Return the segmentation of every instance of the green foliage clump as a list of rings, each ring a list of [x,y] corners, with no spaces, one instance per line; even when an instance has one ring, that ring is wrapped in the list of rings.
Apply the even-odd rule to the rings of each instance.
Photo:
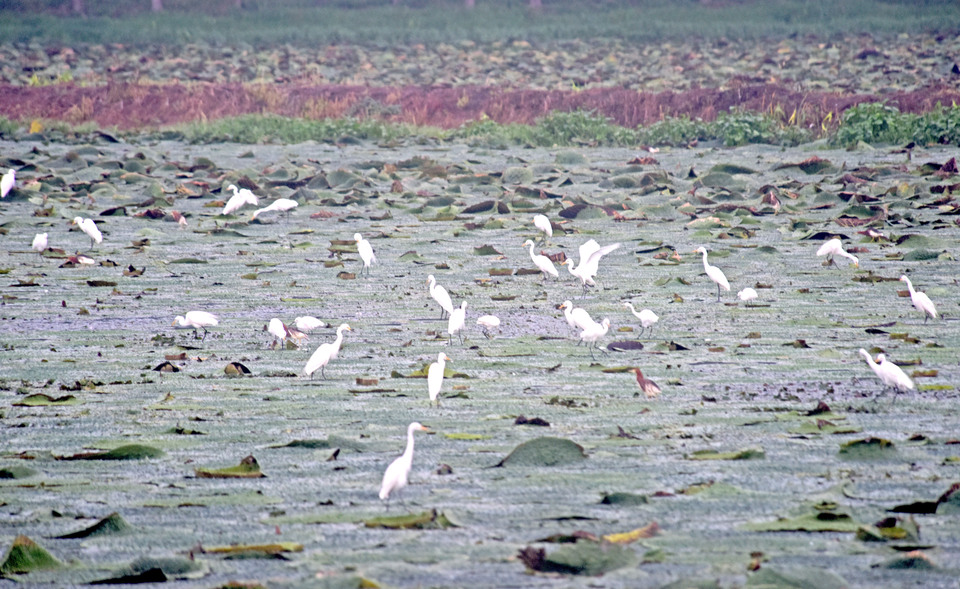
[[[0,116],[0,137],[11,138],[16,134],[20,127],[19,124],[5,117]]]
[[[920,144],[960,144],[960,106],[954,104],[947,108],[939,104],[932,110],[924,114],[903,113],[895,107],[881,103],[861,103],[846,110],[843,114],[838,128],[831,142],[836,145],[843,146],[854,145],[859,142],[886,144],[902,144],[913,142]]]
[[[275,115],[244,115],[207,122],[189,124],[182,128],[184,137],[189,141],[195,143],[233,142],[254,144],[275,142],[282,143],[301,143],[306,141],[333,142],[348,138],[363,140],[388,141],[416,135],[427,136],[436,133],[428,128],[415,128],[408,125],[392,124],[377,120],[352,118],[315,120],[292,118]]]
[[[535,145],[547,147],[557,146],[584,145],[623,146],[636,144],[636,132],[613,123],[607,118],[592,111],[577,111],[572,112],[555,111],[537,120],[531,131],[531,140]]]

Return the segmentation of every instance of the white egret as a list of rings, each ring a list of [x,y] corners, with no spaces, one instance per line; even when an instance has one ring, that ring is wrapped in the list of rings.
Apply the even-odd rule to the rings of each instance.
[[[534,253],[534,242],[528,239],[523,243],[523,247],[529,246],[529,251],[531,259],[537,267],[542,273],[544,280],[548,274],[558,279],[559,273],[550,259],[546,256]]]
[[[659,386],[654,382],[644,377],[640,368],[635,367],[629,370],[636,375],[636,382],[640,389],[645,395],[648,398],[655,398],[660,394],[661,390]]]
[[[269,323],[265,328],[274,338],[270,345],[272,347],[276,347],[278,343],[282,351],[285,347],[285,342],[289,337],[298,347],[306,337],[306,334],[296,329],[290,327],[285,324],[278,318],[272,318]]]
[[[730,291],[730,286],[723,272],[718,267],[710,265],[708,262],[707,250],[702,245],[693,252],[696,253],[702,253],[704,269],[710,279],[717,284],[717,301],[720,302],[720,289],[722,288],[727,291]]]
[[[756,290],[751,287],[747,287],[738,292],[737,295],[738,299],[745,302],[759,298]]]
[[[638,313],[630,302],[624,302],[623,305],[630,310],[633,315],[641,322],[641,331],[640,335],[642,336],[645,330],[649,328],[652,332],[653,325],[658,321],[659,317],[652,311],[648,309],[644,309]]]
[[[102,242],[103,238],[102,234],[92,219],[76,216],[72,223],[78,225],[81,230],[91,239],[91,249],[94,245],[94,243],[98,244]]]
[[[446,290],[443,286],[437,285],[435,277],[433,275],[429,275],[427,279],[427,283],[429,287],[429,292],[431,296],[441,307],[441,320],[444,316],[444,313],[451,314],[453,311],[453,306],[451,298]]]
[[[482,327],[485,337],[491,338],[489,330],[498,329],[501,323],[500,319],[493,315],[483,315],[477,319],[476,324]]]
[[[463,343],[462,333],[461,332],[465,324],[465,316],[467,304],[467,301],[462,301],[461,306],[453,311],[450,315],[448,322],[448,328],[447,330],[450,337],[450,343],[452,346],[452,335],[457,334],[461,344]]]
[[[325,378],[324,368],[331,360],[336,359],[343,339],[343,331],[353,331],[348,324],[344,323],[337,328],[337,336],[333,343],[324,343],[320,345],[310,357],[304,369],[304,373],[311,378],[317,369],[321,369],[321,378]]]
[[[861,348],[859,353],[866,361],[869,366],[884,385],[884,388],[891,387],[897,392],[906,392],[915,388],[913,381],[904,372],[901,368],[892,362],[887,361],[884,354],[879,354],[875,363],[867,351]]]
[[[283,198],[279,198],[266,207],[258,209],[252,214],[251,219],[252,220],[256,219],[261,214],[267,212],[273,212],[286,213],[298,206],[298,202],[291,199]]]
[[[363,238],[360,233],[354,233],[354,239],[357,244],[358,253],[362,259],[361,275],[366,268],[368,275],[371,267],[370,266],[377,261],[377,260],[369,241]]]
[[[203,333],[202,342],[207,334],[207,327],[213,327],[218,325],[218,317],[206,311],[189,311],[183,316],[177,316],[172,324],[179,329],[183,329],[192,328],[195,333],[195,338],[200,338],[198,329],[202,329]]]
[[[916,309],[924,314],[924,323],[926,323],[928,318],[932,318],[936,319],[938,316],[934,305],[930,298],[923,292],[915,290],[910,280],[906,275],[901,275],[900,281],[906,282],[910,295],[911,300],[913,305]]]
[[[407,431],[407,442],[405,450],[401,456],[397,458],[389,465],[384,474],[379,493],[380,500],[387,500],[392,492],[398,492],[407,485],[409,472],[411,470],[414,451],[414,432],[419,431],[429,432],[431,430],[417,422],[409,423]]]
[[[48,247],[48,233],[40,233],[35,235],[31,246],[33,250],[37,251],[42,258],[43,253]]]
[[[590,348],[592,358],[594,357],[593,350],[595,348],[606,354],[606,351],[599,347],[597,341],[608,333],[610,325],[609,319],[604,318],[600,324],[595,323],[584,328],[580,335],[581,341],[590,344],[594,344]]]
[[[323,321],[311,316],[301,316],[294,319],[294,325],[300,332],[308,332],[318,328],[326,327],[326,325]]]
[[[564,316],[569,326],[574,329],[583,330],[593,325],[597,325],[595,321],[592,319],[587,311],[581,308],[574,308],[572,302],[567,299],[560,307],[564,312]],[[582,340],[577,344],[582,343]]]
[[[533,222],[535,227],[544,234],[543,237],[544,241],[553,235],[552,223],[544,214],[538,214],[533,217]]]
[[[259,202],[256,196],[248,189],[238,189],[235,185],[231,184],[226,189],[235,193],[226,203],[221,213],[223,215],[229,215],[246,205],[258,206]]]
[[[15,184],[15,170],[11,167],[0,179],[0,198],[3,198],[11,191]]]
[[[592,287],[596,286],[594,279],[598,271],[599,262],[601,258],[620,247],[620,243],[616,243],[601,247],[595,240],[590,239],[579,247],[580,263],[574,268],[572,259],[567,259],[561,264],[567,266],[570,274],[580,279],[585,294],[588,287]]]
[[[439,408],[439,401],[438,396],[443,382],[446,361],[453,361],[441,351],[438,355],[437,362],[431,363],[428,368],[427,380],[429,397],[431,403],[435,403]]]
[[[816,254],[818,257],[826,255],[829,264],[838,267],[833,256],[840,256],[845,257],[851,260],[855,267],[859,267],[859,261],[857,257],[847,252],[843,249],[841,240],[838,238],[832,238],[821,245]]]

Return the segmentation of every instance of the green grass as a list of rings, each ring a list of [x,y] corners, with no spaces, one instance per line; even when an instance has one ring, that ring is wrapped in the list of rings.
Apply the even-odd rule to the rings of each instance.
[[[78,140],[99,131],[132,137],[155,134],[199,144],[230,142],[253,144],[278,143],[365,141],[465,142],[474,145],[494,148],[511,146],[550,147],[586,146],[625,147],[641,145],[664,146],[683,146],[696,142],[714,142],[730,147],[752,144],[794,146],[819,138],[805,128],[784,123],[780,118],[760,113],[735,111],[721,114],[713,122],[685,117],[668,118],[648,126],[631,129],[620,126],[598,114],[584,111],[568,112],[557,111],[539,119],[534,125],[500,124],[488,119],[471,122],[451,130],[387,122],[375,118],[307,119],[255,114],[186,124],[163,130],[133,130],[99,129],[93,122],[74,125],[61,121],[43,121],[45,134],[63,141]],[[912,142],[922,145],[947,144],[960,145],[960,105],[942,106],[923,114],[902,113],[894,107],[879,103],[863,103],[845,111],[838,126],[825,134],[830,144],[843,147],[864,143],[897,145]],[[11,140],[21,136],[28,124],[0,117],[0,136]]]
[[[315,3],[298,0],[244,2],[246,8],[238,12],[225,7],[225,2],[192,3],[168,1],[165,13],[135,12],[132,6],[146,7],[148,2],[133,4],[117,0],[87,1],[89,18],[69,17],[68,2],[49,0],[0,0],[0,42],[37,42],[42,44],[123,43],[135,45],[198,42],[258,46],[281,43],[390,43],[533,40],[611,37],[646,42],[691,38],[762,38],[794,35],[885,34],[926,31],[956,31],[960,18],[960,5],[946,0],[909,1],[853,0],[838,3],[831,0],[789,0],[745,2],[712,8],[691,0],[643,0],[613,3],[546,0],[544,10],[532,13],[523,1],[480,0],[473,11],[466,11],[459,0],[404,2],[395,7],[386,2],[343,2],[317,7]],[[59,6],[61,16],[48,11]]]

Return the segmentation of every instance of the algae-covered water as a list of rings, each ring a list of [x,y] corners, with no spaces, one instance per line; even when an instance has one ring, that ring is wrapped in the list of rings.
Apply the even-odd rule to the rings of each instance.
[[[18,576],[32,583],[73,584],[130,574],[161,558],[165,575],[196,587],[257,582],[267,586],[384,586],[652,587],[701,581],[725,588],[761,583],[771,571],[854,587],[955,587],[960,565],[960,529],[954,497],[912,515],[887,510],[937,499],[959,480],[957,226],[956,179],[946,164],[958,150],[862,150],[700,147],[654,153],[625,149],[492,149],[462,145],[389,145],[195,146],[172,142],[79,145],[4,142],[0,153],[18,172],[18,188],[1,203],[0,425],[0,519],[0,543],[26,534],[65,565]],[[580,531],[603,537],[654,523],[659,533],[626,545],[632,556],[602,576],[529,573],[517,555],[526,546],[560,550],[543,538]],[[574,258],[585,240],[622,244],[600,263],[599,285],[583,296],[579,282],[560,266],[560,279],[541,280],[522,242],[538,238],[531,219],[539,211],[555,222],[554,236],[536,249]],[[639,341],[643,349],[589,353],[557,309],[567,299],[612,326],[600,343]],[[377,497],[382,471],[403,450],[408,422],[428,424],[433,435],[418,434],[409,485],[388,508]],[[517,445],[545,435],[582,445],[587,458],[554,465],[500,463]],[[262,207],[280,196],[299,201],[291,215],[218,215],[230,183],[254,185]],[[449,342],[439,308],[426,293],[429,274],[468,307],[464,343]],[[315,330],[301,347],[271,348],[266,323],[313,314],[331,326]],[[913,377],[918,390],[897,396],[883,387],[856,351],[885,354]],[[397,530],[364,526],[368,519],[432,511],[445,515],[453,527]],[[307,359],[343,322],[350,325],[339,357],[310,379],[302,374]],[[442,353],[451,357],[438,408],[428,402],[425,379],[406,378]],[[221,322],[201,341],[170,323],[190,309],[216,313]],[[839,235],[861,263],[825,267],[815,253],[826,235]],[[163,455],[136,460],[62,460],[134,443],[158,449]],[[86,527],[116,511],[131,528],[123,532],[75,539],[54,538]],[[905,296],[904,273],[937,304],[942,318],[926,322]],[[254,455],[263,478],[204,478],[196,470],[234,467]],[[732,284],[720,300],[694,249],[703,245]],[[352,245],[355,231],[370,239],[379,262],[365,275]],[[637,366],[664,390],[658,399],[644,398],[627,368]],[[105,236],[97,247],[70,222],[77,215],[94,218]],[[660,315],[652,331],[643,334],[623,300]],[[502,325],[488,339],[474,322],[482,314],[498,315]],[[225,554],[210,548],[279,543],[285,548]],[[48,232],[50,249],[41,257],[29,247],[38,232]],[[897,531],[887,541],[867,541],[878,522]],[[77,251],[93,258],[94,265],[63,266]],[[250,369],[245,377],[224,373],[231,361]],[[549,426],[515,425],[518,416],[543,419]],[[738,302],[736,292],[755,287],[758,299]],[[873,438],[878,440],[841,453],[841,445]],[[172,209],[187,216],[185,229],[172,220]],[[629,501],[600,503],[615,492]],[[858,234],[870,226],[885,239]],[[167,361],[179,372],[154,371]]]

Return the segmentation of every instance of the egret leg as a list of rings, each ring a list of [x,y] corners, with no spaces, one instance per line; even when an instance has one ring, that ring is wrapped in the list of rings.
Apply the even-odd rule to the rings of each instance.
[[[325,366],[321,366],[321,377],[324,381],[325,379],[325,374],[324,370]]]
[[[203,335],[201,339],[202,343],[204,341],[207,334],[207,331],[205,327],[203,329]]]
[[[717,286],[717,302],[719,303],[721,300],[720,295],[721,297],[721,289],[719,283]]]

